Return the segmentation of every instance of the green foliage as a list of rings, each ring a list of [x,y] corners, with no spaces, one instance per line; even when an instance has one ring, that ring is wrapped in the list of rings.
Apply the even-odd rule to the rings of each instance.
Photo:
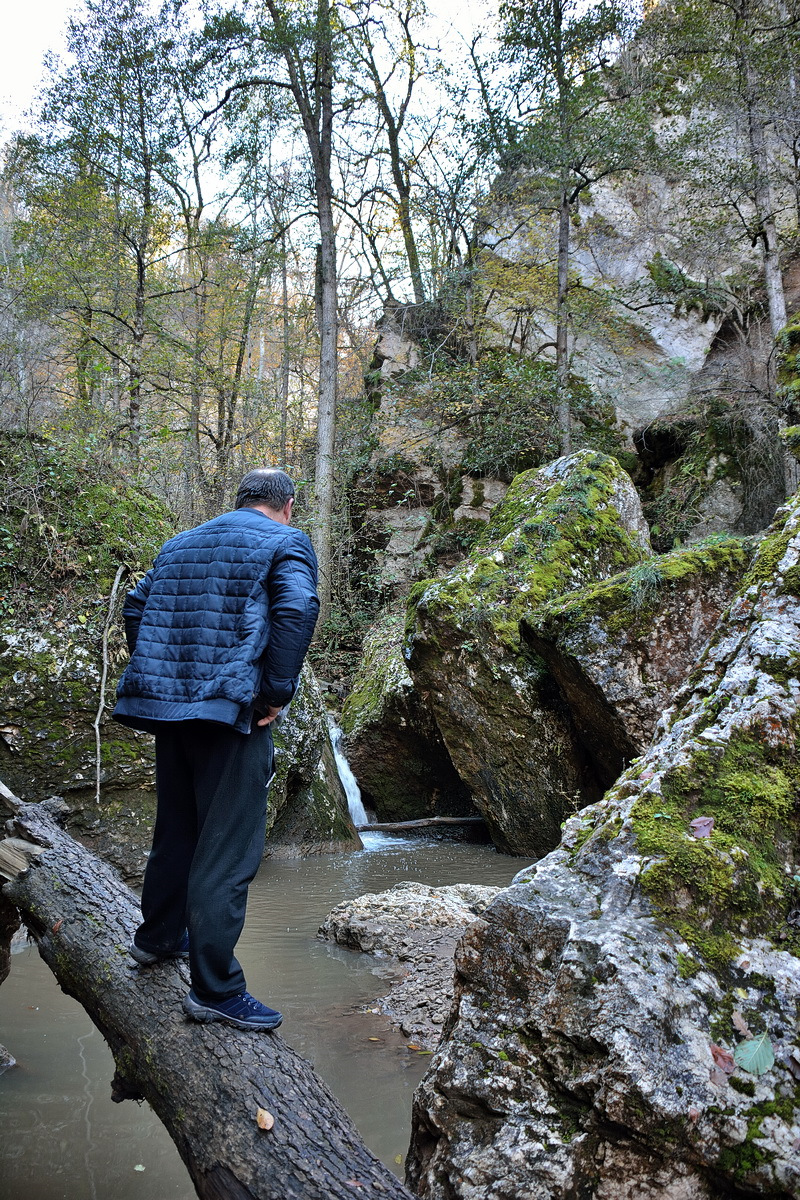
[[[559,455],[559,439],[555,411],[557,396],[556,367],[551,363],[494,351],[485,353],[476,364],[452,358],[436,357],[431,372],[413,371],[402,376],[402,393],[418,388],[421,402],[444,424],[462,430],[469,437],[462,461],[464,472],[510,480],[519,473],[542,464]],[[586,447],[608,453],[622,452],[623,438],[616,426],[616,413],[612,403],[597,396],[581,378],[570,378],[569,404],[574,424],[573,448]]]
[[[658,251],[646,267],[657,293],[668,296],[674,303],[674,314],[678,316],[694,312],[699,314],[704,321],[715,315],[723,315],[731,310],[733,299],[729,290],[722,286],[694,280],[681,268],[669,260]]]
[[[6,484],[0,507],[0,539],[3,549],[0,577],[4,595],[23,603],[41,587],[47,594],[67,580],[75,580],[79,589],[99,596],[110,590],[118,565],[125,563],[133,572],[148,567],[164,540],[174,532],[173,520],[160,503],[130,483],[119,472],[93,459],[88,447],[76,443],[58,446],[43,440],[7,434],[0,438],[0,463]]]

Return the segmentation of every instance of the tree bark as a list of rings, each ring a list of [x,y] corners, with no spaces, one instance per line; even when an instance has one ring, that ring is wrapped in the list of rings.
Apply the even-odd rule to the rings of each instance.
[[[241,1032],[219,1024],[201,1025],[182,1019],[181,1000],[188,987],[187,967],[169,961],[146,969],[135,966],[126,949],[140,919],[137,900],[113,871],[59,828],[48,804],[21,806],[14,819],[16,837],[46,847],[33,864],[5,885],[3,892],[16,906],[63,990],[82,1004],[111,1047],[116,1062],[112,1099],[145,1098],[168,1129],[188,1169],[198,1195],[205,1200],[341,1200],[361,1195],[388,1200],[410,1200],[411,1193],[367,1150],[352,1122],[309,1064],[275,1034]],[[260,1107],[274,1116],[274,1128],[263,1132],[255,1122]]]

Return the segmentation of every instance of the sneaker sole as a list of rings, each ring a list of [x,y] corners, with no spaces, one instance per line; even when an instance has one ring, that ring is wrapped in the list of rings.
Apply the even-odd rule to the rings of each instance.
[[[244,1021],[221,1013],[214,1009],[208,1008],[193,1001],[186,997],[183,1002],[183,1010],[187,1017],[200,1023],[223,1022],[245,1031],[273,1030],[281,1026],[283,1018],[279,1013],[275,1018],[251,1021]]]
[[[189,951],[171,952],[162,955],[158,955],[145,951],[131,943],[128,949],[128,953],[139,965],[148,966],[161,962],[168,961],[189,961]]]

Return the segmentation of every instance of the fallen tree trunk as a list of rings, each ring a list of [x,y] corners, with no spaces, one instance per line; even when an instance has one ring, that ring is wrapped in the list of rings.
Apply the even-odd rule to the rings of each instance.
[[[486,825],[483,817],[440,817],[424,818],[401,822],[379,822],[360,825],[356,827],[358,832],[400,832],[431,827],[450,827],[454,826],[473,827],[478,827]]]
[[[189,986],[187,967],[170,962],[143,969],[136,966],[126,951],[140,918],[137,900],[112,870],[63,831],[54,819],[51,804],[21,805],[13,819],[14,837],[45,849],[2,889],[16,906],[63,990],[78,999],[108,1042],[116,1063],[112,1099],[145,1098],[165,1125],[189,1171],[198,1195],[205,1200],[334,1200],[361,1195],[389,1200],[409,1200],[411,1194],[367,1149],[354,1125],[314,1070],[276,1034],[241,1032],[221,1024],[201,1025],[185,1020],[180,1003]],[[5,874],[14,874],[21,848],[18,839],[3,864]],[[259,1108],[274,1116],[274,1127],[265,1132],[255,1123]]]

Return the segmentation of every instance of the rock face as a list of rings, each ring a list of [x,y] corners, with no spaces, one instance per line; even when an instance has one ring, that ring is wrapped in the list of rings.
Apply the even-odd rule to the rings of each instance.
[[[408,663],[416,688],[427,699],[456,770],[469,789],[500,850],[538,856],[557,845],[563,816],[578,795],[599,795],[599,783],[557,686],[542,662],[521,640],[518,623],[549,597],[574,590],[645,560],[650,554],[647,532],[634,486],[615,459],[590,451],[582,451],[517,476],[470,557],[443,580],[417,584],[411,593]]]
[[[307,664],[303,670],[301,682],[283,723],[274,733],[276,756],[274,781],[270,790],[266,856],[283,858],[361,848],[361,841],[349,817],[347,801],[335,763],[327,723],[327,713],[313,673]]]
[[[425,1048],[433,1049],[438,1043],[453,997],[453,954],[458,940],[475,918],[484,911],[500,889],[466,884],[436,888],[413,882],[403,882],[382,893],[365,895],[339,905],[331,911],[319,931],[319,935],[348,948],[395,960],[399,965],[403,977],[379,1003],[382,1010],[398,1024],[403,1032]]]
[[[800,496],[781,512],[726,616],[661,724],[653,747],[630,767],[604,799],[569,820],[560,847],[517,878],[467,931],[458,948],[455,1001],[441,1046],[416,1096],[408,1178],[419,1196],[433,1200],[510,1200],[517,1197],[599,1200],[707,1200],[757,1195],[800,1196],[800,1051],[797,1022],[800,999],[800,777],[797,742],[800,725]]]
[[[380,821],[400,821],[435,815],[467,815],[474,810],[468,789],[456,773],[434,719],[416,691],[402,655],[403,628],[399,617],[388,617],[367,637],[359,669],[343,710],[342,718],[348,759],[367,803],[374,809]]]
[[[750,545],[732,537],[722,537],[649,559],[612,578],[551,601],[521,623],[522,639],[543,659],[567,703],[580,738],[601,780],[610,785],[632,759],[647,749],[661,714],[668,707],[740,584],[752,553]]]

